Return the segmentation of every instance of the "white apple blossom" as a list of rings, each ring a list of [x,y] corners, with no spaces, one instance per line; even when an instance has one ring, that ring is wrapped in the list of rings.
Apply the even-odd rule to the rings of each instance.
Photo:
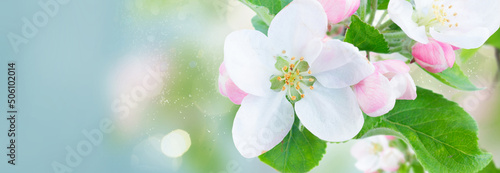
[[[370,173],[378,172],[381,170],[390,172],[394,172],[398,170],[401,164],[405,162],[405,158],[402,152],[396,148],[390,147],[388,138],[385,136],[374,136],[358,141],[351,149],[351,153],[357,160],[355,166],[360,170]]]
[[[248,94],[243,100],[234,120],[232,132],[235,145],[238,150],[243,156],[248,158],[255,157],[269,150],[282,141],[293,125],[295,112],[303,125],[315,135],[321,139],[329,141],[343,141],[348,140],[355,136],[363,126],[364,119],[353,92],[350,86],[355,84],[374,72],[374,69],[353,45],[336,40],[322,40],[325,36],[327,28],[327,17],[320,3],[315,0],[295,0],[277,14],[270,25],[267,38],[264,34],[254,30],[236,31],[227,36],[224,49],[224,62],[229,76],[237,87]]]
[[[391,19],[411,38],[423,44],[429,43],[429,36],[438,41],[462,48],[469,49],[480,47],[500,26],[500,19],[498,16],[498,9],[500,9],[500,1],[496,0],[414,0],[414,4],[405,0],[390,0],[388,7],[388,13]]]

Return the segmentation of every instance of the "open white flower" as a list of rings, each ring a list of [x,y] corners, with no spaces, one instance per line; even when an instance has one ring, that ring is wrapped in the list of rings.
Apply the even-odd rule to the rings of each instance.
[[[350,87],[374,72],[374,69],[353,45],[336,40],[323,41],[327,28],[327,17],[320,3],[314,0],[295,0],[278,13],[270,25],[267,37],[258,31],[246,30],[234,32],[227,36],[224,49],[224,60],[229,76],[240,89],[249,94],[243,100],[234,120],[232,132],[235,145],[238,150],[243,156],[248,158],[255,157],[271,149],[277,144],[282,141],[292,127],[294,120],[294,108],[287,98],[295,104],[295,111],[302,124],[316,136],[326,141],[344,141],[350,139],[357,134],[362,127],[364,119],[353,92]]]
[[[468,49],[480,47],[499,27],[500,23],[500,19],[498,16],[498,9],[500,9],[500,1],[496,0],[414,0],[414,5],[406,0],[390,0],[388,7],[388,13],[391,19],[411,38],[426,45],[429,41],[428,37],[431,37],[438,41],[450,44],[457,47]]]

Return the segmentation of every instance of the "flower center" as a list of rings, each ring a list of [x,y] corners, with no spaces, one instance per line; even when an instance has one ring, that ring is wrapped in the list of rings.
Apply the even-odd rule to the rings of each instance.
[[[459,26],[458,22],[454,22],[454,20],[458,14],[453,8],[453,5],[444,3],[443,0],[434,0],[433,5],[433,12],[435,16],[435,19],[443,26],[449,27],[450,28]]]
[[[314,89],[313,85],[317,78],[311,76],[311,70],[310,72],[308,62],[304,61],[303,57],[297,59],[296,57],[289,57],[284,55],[282,56],[276,56],[276,62],[275,67],[280,73],[280,74],[272,76],[270,80],[271,84],[271,89],[278,92],[286,91],[288,99],[292,101],[292,102],[296,102],[305,97],[304,91],[303,90],[304,88],[312,90]]]

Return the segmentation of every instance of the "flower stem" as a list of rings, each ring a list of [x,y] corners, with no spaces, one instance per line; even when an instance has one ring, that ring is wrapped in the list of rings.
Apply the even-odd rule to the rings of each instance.
[[[358,11],[360,19],[364,21],[366,17],[367,4],[367,0],[360,0],[360,5],[358,9]]]
[[[386,39],[403,39],[407,37],[405,33],[402,31],[398,31],[400,32],[385,33],[383,34]]]
[[[386,28],[394,23],[392,20],[389,20],[385,22],[384,23],[377,27],[377,29],[382,30]]]
[[[371,4],[371,10],[370,17],[368,21],[368,24],[372,25],[373,22],[375,18],[377,9],[378,7],[377,8],[378,2],[378,0],[372,0],[370,6]]]

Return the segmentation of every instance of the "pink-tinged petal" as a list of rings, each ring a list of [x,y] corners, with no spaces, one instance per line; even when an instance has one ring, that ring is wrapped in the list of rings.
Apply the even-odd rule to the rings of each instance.
[[[252,158],[260,155],[266,152],[282,141],[292,127],[294,120],[294,113],[292,105],[287,100],[285,96],[285,92],[277,93],[273,92],[273,93],[265,97],[250,95],[244,98],[241,106],[235,116],[232,132],[233,140],[238,151],[246,158]]]
[[[396,138],[394,136],[386,135],[385,136],[387,140],[394,140]]]
[[[457,50],[458,50],[462,48],[451,45],[454,51]]]
[[[304,95],[306,96],[296,103],[295,104],[295,111],[302,124],[314,135],[323,140],[334,142],[339,142],[351,139],[358,134],[362,127],[364,122],[364,119],[361,111],[356,101],[355,95],[350,87],[347,87],[339,89],[326,88],[320,84],[316,83],[315,82],[313,90],[308,89],[304,89]]]
[[[226,83],[226,89],[227,97],[235,104],[240,105],[242,101],[248,94],[243,91],[237,87],[231,79],[229,79]]]
[[[227,97],[235,104],[239,105],[245,96],[249,95],[243,91],[236,86],[227,73],[224,62],[220,65],[219,72],[219,76],[218,85],[219,91],[222,95]]]
[[[376,71],[382,74],[391,73],[407,73],[410,71],[410,67],[404,62],[399,60],[386,60],[382,61],[379,61],[372,64],[376,67]]]
[[[324,9],[327,15],[329,22],[335,24],[340,22],[344,20],[349,17],[356,12],[359,7],[360,3],[360,0],[317,0],[320,2]]]
[[[321,50],[322,44],[321,40],[325,35],[327,31],[327,23],[328,25],[327,17],[320,3],[315,0],[294,0],[286,7],[278,13],[271,23],[269,28],[268,35],[270,39],[278,50],[278,53],[285,52],[285,55],[289,57],[304,57],[306,61],[310,62],[317,57]]]
[[[444,56],[446,60],[449,67],[449,68],[453,67],[453,66],[455,62],[455,53],[453,47],[449,44],[444,43],[437,41],[436,41],[441,47],[443,50]]]
[[[437,40],[430,39],[429,43],[425,44],[420,43],[416,43],[412,48],[412,54],[414,57],[416,62],[422,67],[428,71],[433,73],[437,73],[441,72],[450,67],[449,65],[452,60],[454,63],[455,55],[451,46],[447,44],[440,44]]]
[[[410,74],[406,73],[407,74],[403,74],[405,78],[407,83],[406,86],[407,87],[403,95],[396,99],[401,100],[415,100],[417,98],[416,87],[415,83]]]
[[[398,149],[394,148],[390,147],[392,148],[388,148],[383,151],[380,157],[380,166],[384,171],[393,172],[397,171],[399,169],[400,165],[401,164],[405,162],[404,154],[400,151]]]
[[[311,67],[310,69],[312,73],[322,85],[328,88],[344,88],[353,85],[357,83],[374,72],[374,67],[364,56],[360,54],[359,50],[351,44],[339,41],[340,40],[329,40],[323,44],[323,49],[321,53],[315,61],[311,63]]]
[[[224,48],[224,59],[225,67],[230,78],[241,90],[252,95],[264,96],[273,91],[270,89],[271,85],[269,78],[274,74],[279,72],[273,67],[276,61],[273,57],[275,52],[271,43],[265,35],[255,30],[243,30],[241,31],[237,31],[230,34],[226,37]]]
[[[389,81],[386,77],[379,73],[374,73],[360,82],[354,86],[354,88],[358,102],[363,112],[370,116],[375,117],[383,115],[387,113],[392,110],[395,104],[395,98],[393,94],[392,88]]]

